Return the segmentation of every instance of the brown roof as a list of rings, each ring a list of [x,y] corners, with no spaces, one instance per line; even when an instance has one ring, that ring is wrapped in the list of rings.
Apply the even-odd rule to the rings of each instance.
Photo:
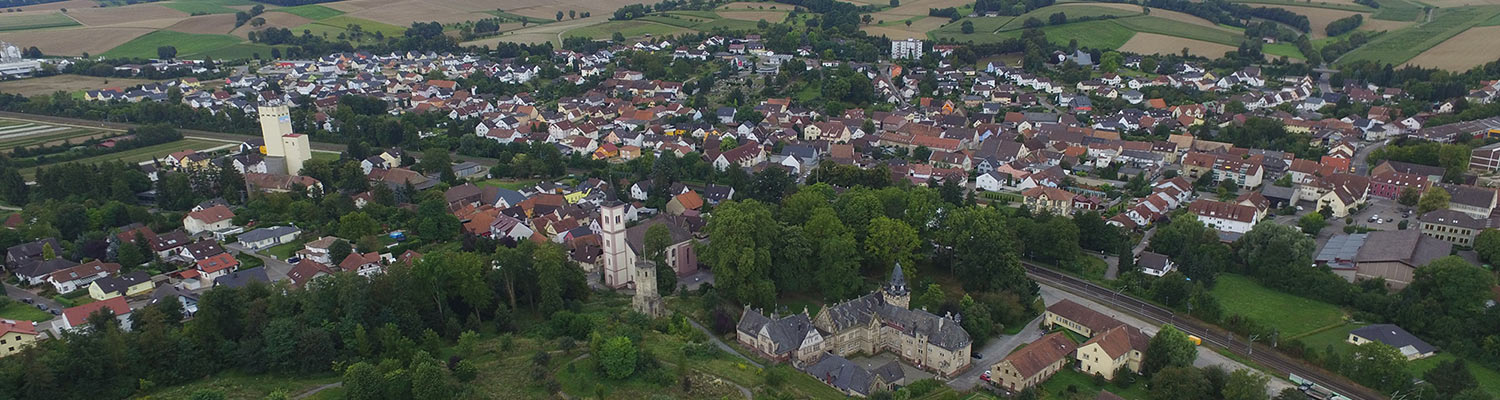
[[[1044,197],[1054,201],[1072,201],[1076,195],[1064,189],[1041,186],[1025,190],[1022,195],[1029,198],[1038,197]]]
[[[1083,347],[1096,343],[1112,358],[1118,358],[1131,350],[1145,352],[1149,344],[1149,338],[1138,329],[1132,326],[1122,324],[1096,335],[1084,343],[1079,347]]]
[[[1104,331],[1117,326],[1123,325],[1124,323],[1113,318],[1067,299],[1064,299],[1056,303],[1047,307],[1046,310],[1064,318],[1084,326],[1096,333]]]
[[[1203,199],[1199,199],[1189,204],[1189,211],[1195,215],[1232,220],[1242,222],[1252,222],[1255,218],[1258,211],[1255,207],[1232,203],[1209,200]]]
[[[675,197],[679,204],[685,208],[683,209],[695,210],[701,208],[703,204],[703,199],[695,192],[689,191]]]
[[[1004,358],[1001,362],[1010,362],[1017,371],[1024,378],[1031,377],[1036,375],[1051,365],[1071,355],[1077,347],[1063,332],[1054,332],[1046,335]]]
[[[233,218],[235,214],[225,206],[221,205],[216,205],[202,210],[190,212],[188,217],[210,224]]]

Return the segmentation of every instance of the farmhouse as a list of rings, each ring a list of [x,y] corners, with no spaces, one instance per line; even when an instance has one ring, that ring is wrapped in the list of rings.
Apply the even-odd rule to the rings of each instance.
[[[301,233],[300,229],[293,226],[278,226],[274,227],[261,228],[246,232],[238,236],[237,240],[240,246],[253,250],[259,250],[294,241]]]
[[[1070,357],[1076,350],[1075,344],[1061,331],[1048,334],[1007,356],[992,367],[991,382],[997,382],[1002,388],[1015,392],[1040,384],[1065,367]]]

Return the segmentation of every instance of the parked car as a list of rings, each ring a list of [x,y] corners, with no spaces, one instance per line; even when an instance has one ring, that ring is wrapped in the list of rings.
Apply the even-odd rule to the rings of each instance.
[[[50,313],[55,316],[60,316],[61,314],[60,310],[52,309],[54,310],[50,310]]]
[[[35,305],[39,310],[43,310],[44,311],[48,310],[48,307],[44,304],[39,303]]]
[[[986,371],[982,373],[980,379],[987,382],[990,381],[991,377],[991,371],[990,370],[986,370]]]
[[[971,358],[978,360],[983,359],[983,357],[982,353],[976,352],[971,352]]]
[[[32,304],[34,303],[34,299],[29,297],[25,298],[22,298],[21,301],[26,304]]]

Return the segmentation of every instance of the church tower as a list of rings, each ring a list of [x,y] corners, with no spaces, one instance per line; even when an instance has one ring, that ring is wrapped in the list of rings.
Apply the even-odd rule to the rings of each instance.
[[[602,237],[602,248],[601,279],[606,286],[616,289],[624,287],[635,275],[631,268],[629,249],[626,240],[626,231],[624,218],[625,210],[625,204],[617,201],[607,201],[600,209],[600,225]],[[654,275],[652,282],[654,287]]]
[[[658,318],[666,315],[664,303],[658,292],[656,277],[656,264],[651,261],[640,261],[635,265],[634,272],[635,293],[632,304],[634,310],[653,318]]]
[[[886,284],[882,291],[883,298],[887,304],[903,308],[909,308],[910,292],[905,279],[901,265],[898,262],[894,267],[892,272],[890,281]]]

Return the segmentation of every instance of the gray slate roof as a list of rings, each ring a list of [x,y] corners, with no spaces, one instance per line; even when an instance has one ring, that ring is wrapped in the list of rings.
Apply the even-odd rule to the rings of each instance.
[[[947,318],[943,318],[923,310],[911,310],[887,304],[879,291],[843,303],[828,307],[824,312],[828,312],[837,332],[854,327],[869,324],[873,318],[878,316],[881,322],[898,329],[908,336],[925,335],[931,343],[948,350],[956,350],[972,343],[969,335],[958,322]]]
[[[109,276],[96,280],[94,283],[98,284],[104,293],[118,293],[123,294],[130,286],[151,280],[149,274],[143,271],[134,271],[120,275]]]
[[[240,288],[248,285],[252,282],[260,281],[258,282],[269,283],[270,281],[264,267],[258,267],[249,269],[236,271],[224,276],[219,277],[215,279],[215,286],[222,286],[234,288]]]
[[[830,354],[825,356],[815,364],[807,367],[806,372],[816,378],[844,391],[850,391],[863,395],[870,395],[877,375],[888,383],[900,380],[904,375],[896,361],[892,361],[881,367],[877,368],[875,372],[869,371],[855,363],[840,356]],[[896,379],[892,380],[893,375]]]
[[[1351,333],[1366,339],[1383,343],[1399,349],[1410,345],[1419,355],[1435,351],[1434,347],[1396,325],[1390,324],[1374,324],[1350,331]]]
[[[758,335],[761,329],[765,328],[774,346],[773,353],[778,355],[788,353],[800,348],[808,333],[816,329],[806,314],[796,314],[776,319],[768,318],[756,310],[746,309],[736,329],[753,336]]]

